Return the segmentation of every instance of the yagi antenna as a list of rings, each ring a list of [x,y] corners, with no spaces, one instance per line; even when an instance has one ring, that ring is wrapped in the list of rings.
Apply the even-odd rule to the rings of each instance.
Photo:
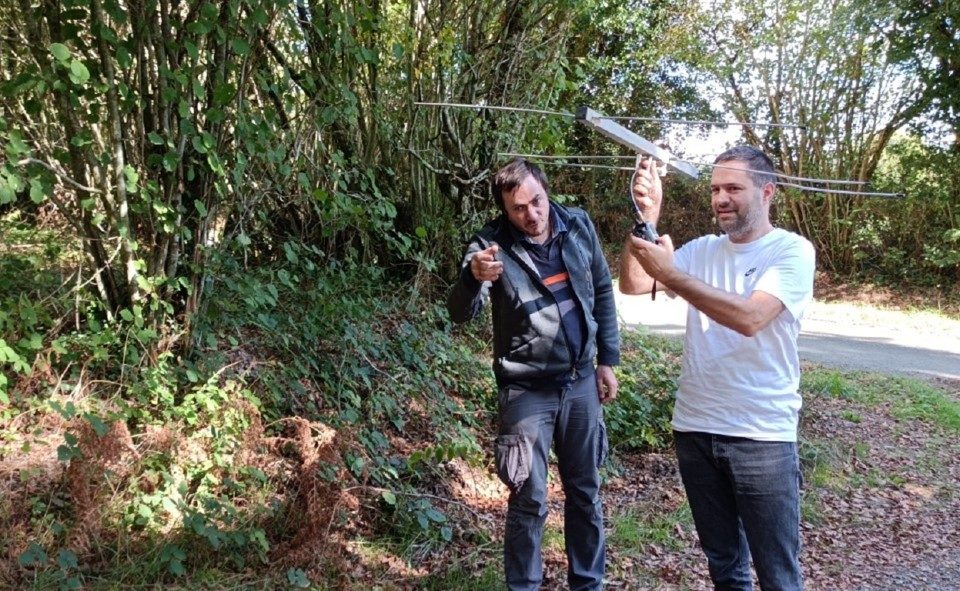
[[[676,158],[668,151],[643,138],[630,130],[607,117],[585,106],[581,106],[575,115],[576,120],[619,144],[628,148],[635,153],[649,156],[667,165],[667,167],[694,179],[699,178],[699,173],[695,167]],[[419,106],[447,107],[495,110],[518,112],[522,112],[545,115],[569,117],[573,114],[565,112],[494,105],[436,102],[418,102],[413,103]]]
[[[825,187],[810,186],[810,184],[853,186],[863,187],[868,181],[850,180],[822,179],[794,176],[775,171],[777,179],[776,184],[782,187],[798,189],[805,192],[894,199],[905,198],[905,193],[881,192],[867,191],[862,188],[847,190]],[[522,157],[530,160],[543,162],[555,166],[579,168],[599,168],[617,170],[634,171],[636,167],[614,166],[601,164],[578,162],[570,162],[570,160],[615,160],[635,157],[610,155],[553,155],[501,152],[497,155],[509,157]],[[691,165],[710,168],[732,168],[725,165],[683,160],[677,161]],[[765,172],[737,167],[734,169],[746,172]]]
[[[676,158],[668,151],[647,140],[621,125],[586,106],[582,106],[577,110],[576,117],[577,121],[598,132],[615,142],[630,149],[639,154],[649,156],[665,164],[671,169],[694,179],[699,178],[699,173],[696,167],[686,162]]]

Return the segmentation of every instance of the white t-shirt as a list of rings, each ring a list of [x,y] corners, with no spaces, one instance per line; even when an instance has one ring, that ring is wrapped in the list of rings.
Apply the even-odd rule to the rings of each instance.
[[[675,252],[675,263],[678,269],[716,288],[748,297],[755,291],[763,291],[779,299],[786,307],[770,324],[751,338],[721,325],[689,305],[682,367],[672,425],[677,431],[698,431],[765,441],[796,441],[798,415],[801,405],[799,386],[800,371],[797,341],[804,310],[812,299],[815,258],[813,246],[801,236],[781,229],[775,229],[754,242],[734,244],[725,236],[707,235],[687,243]]]

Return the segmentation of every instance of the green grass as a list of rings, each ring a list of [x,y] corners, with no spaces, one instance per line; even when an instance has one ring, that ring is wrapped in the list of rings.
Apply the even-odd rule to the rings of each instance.
[[[544,529],[541,545],[544,550],[552,550],[563,551],[565,547],[564,532],[556,526],[551,525],[547,525]]]
[[[455,589],[459,591],[488,591],[492,589],[500,589],[503,585],[503,577],[499,561],[494,560],[489,562],[479,574],[458,567],[443,573],[431,575],[417,582],[417,588],[426,591],[446,591]]]
[[[843,486],[845,480],[839,472],[844,462],[844,452],[839,442],[800,438],[798,451],[805,481],[810,485],[819,488],[839,488]]]
[[[823,505],[819,497],[815,491],[807,491],[802,494],[800,507],[801,519],[803,522],[817,525],[823,522],[823,514],[824,510]]]
[[[852,448],[853,456],[860,460],[866,459],[869,455],[871,447],[869,443],[865,442],[856,442]]]
[[[647,510],[632,508],[613,516],[610,521],[612,530],[607,543],[629,551],[644,551],[645,546],[652,544],[673,550],[680,550],[685,543],[676,536],[677,525],[691,531],[693,527],[692,515],[688,504],[684,503],[681,507],[671,512],[665,513],[660,512],[651,507]]]
[[[854,411],[850,410],[844,410],[841,414],[842,418],[852,423],[858,424],[862,422],[862,416],[858,413]]]
[[[935,480],[944,473],[943,446],[956,446],[956,434],[960,432],[960,402],[949,393],[920,380],[907,377],[823,368],[815,368],[804,372],[801,381],[801,390],[810,404],[810,398],[822,397],[844,401],[844,407],[837,411],[839,417],[854,424],[863,424],[869,409],[879,410],[898,422],[893,426],[894,433],[903,433],[919,427],[918,422],[933,428],[932,439],[919,455],[914,451],[877,449],[870,440],[851,443],[828,437],[815,438],[805,437],[803,423],[818,421],[818,415],[806,417],[802,423],[799,451],[805,482],[800,512],[804,521],[815,525],[823,521],[823,509],[821,494],[825,491],[841,493],[861,488],[874,489],[889,486],[901,487],[914,480],[917,472]],[[890,455],[897,460],[894,468],[884,469],[869,466],[873,454]],[[960,488],[946,483],[938,493],[948,499]]]
[[[860,394],[855,381],[850,377],[852,374],[824,368],[817,368],[802,372],[800,387],[801,392],[814,393],[837,399],[857,399]]]
[[[906,378],[898,379],[899,385],[903,387],[902,396],[894,401],[893,413],[897,418],[905,420],[919,420],[933,424],[951,432],[960,433],[960,403],[942,391],[922,382]]]
[[[860,372],[848,372],[823,368],[816,368],[804,372],[801,379],[801,391],[810,394],[817,394],[873,406],[889,404],[894,417],[903,421],[919,420],[954,433],[960,433],[960,401],[943,391],[923,381],[909,377]],[[855,410],[847,409],[842,417],[853,422],[860,422],[861,417]]]

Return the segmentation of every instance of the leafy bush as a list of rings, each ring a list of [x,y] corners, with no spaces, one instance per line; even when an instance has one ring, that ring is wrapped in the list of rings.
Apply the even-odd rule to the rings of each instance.
[[[264,411],[269,419],[293,413],[322,418],[336,427],[364,423],[401,431],[412,418],[419,417],[442,431],[450,414],[463,412],[459,401],[449,399],[447,391],[460,391],[469,417],[482,375],[465,362],[469,350],[452,339],[444,310],[424,304],[400,282],[395,282],[379,267],[329,261],[314,247],[289,242],[284,244],[285,262],[246,271],[237,259],[223,258],[207,312],[197,320],[196,339],[201,359],[212,369],[233,361],[234,371],[257,383],[265,403]],[[243,360],[252,354],[257,356],[256,365]],[[430,401],[429,412],[417,403]]]
[[[957,154],[947,149],[926,145],[919,136],[900,134],[893,138],[885,150],[878,166],[875,180],[876,190],[902,192],[906,197],[895,200],[876,200],[864,203],[852,246],[861,274],[897,286],[909,285],[947,287],[955,285],[960,275],[960,216],[954,212],[958,194],[957,177],[960,165]]]
[[[611,445],[614,449],[658,449],[666,447],[672,440],[672,429],[670,425],[676,388],[676,379],[679,374],[680,343],[638,331],[624,330],[621,334],[621,365],[616,369],[620,387],[617,401],[605,407],[604,413]]]
[[[4,236],[0,244],[0,404],[10,404],[9,391],[19,376],[28,376],[38,353],[44,348],[44,335],[53,328],[68,306],[66,294],[57,293],[62,281],[59,259],[63,255],[61,244],[53,231],[39,229],[15,211],[0,218],[0,235]]]

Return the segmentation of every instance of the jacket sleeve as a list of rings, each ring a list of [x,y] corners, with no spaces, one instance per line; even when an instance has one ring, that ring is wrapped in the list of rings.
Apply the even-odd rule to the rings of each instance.
[[[476,317],[482,310],[484,297],[489,290],[489,282],[480,282],[473,275],[469,267],[469,263],[476,254],[485,248],[478,237],[473,238],[462,260],[459,277],[451,288],[447,298],[446,306],[451,319],[455,323],[461,323],[469,321]]]
[[[591,272],[594,284],[595,297],[593,315],[598,326],[597,331],[597,364],[602,365],[614,366],[620,363],[619,328],[611,274],[595,228],[591,220],[587,216],[587,222],[592,243]]]

